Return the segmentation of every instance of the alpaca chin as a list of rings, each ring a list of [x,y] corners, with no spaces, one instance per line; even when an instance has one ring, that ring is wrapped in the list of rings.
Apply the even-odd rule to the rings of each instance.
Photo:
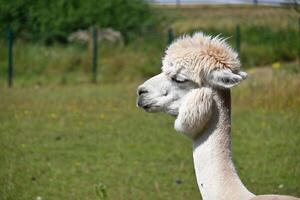
[[[209,120],[212,114],[211,110],[212,104],[212,96],[213,96],[211,88],[199,88],[195,89],[188,93],[179,109],[179,114],[174,124],[174,128],[188,137],[194,139],[203,132],[205,126]]]
[[[188,129],[185,127],[184,126],[182,122],[179,122],[181,121],[177,118],[175,121],[174,125],[174,129],[179,132],[191,139],[197,138],[196,137],[198,133],[198,131],[196,130]]]

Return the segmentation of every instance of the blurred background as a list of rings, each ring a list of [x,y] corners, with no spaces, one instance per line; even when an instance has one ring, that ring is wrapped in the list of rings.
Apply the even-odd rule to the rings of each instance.
[[[285,0],[215,0],[211,1],[193,0],[53,0],[0,0],[0,173],[0,199],[6,200],[95,199],[144,199],[200,199],[193,168],[191,142],[173,130],[173,118],[163,114],[147,114],[135,107],[136,88],[143,81],[160,72],[161,59],[168,44],[181,35],[201,31],[211,35],[224,37],[240,55],[242,68],[248,72],[249,78],[240,86],[232,90],[233,108],[232,124],[234,161],[241,178],[253,193],[279,193],[300,196],[300,58],[300,2]]]

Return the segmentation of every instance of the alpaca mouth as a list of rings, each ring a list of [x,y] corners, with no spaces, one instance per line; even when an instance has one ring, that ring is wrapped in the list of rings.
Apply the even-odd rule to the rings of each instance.
[[[138,99],[137,104],[137,106],[143,109],[148,112],[155,112],[158,107],[158,106],[153,105],[153,103],[145,102],[144,100],[140,99]]]
[[[149,110],[151,107],[151,105],[147,104],[143,105],[143,104],[138,105],[140,104],[137,105],[145,110]]]
[[[152,107],[151,106],[150,104],[145,104],[145,103],[142,99],[138,99],[137,104],[137,106],[146,110]]]
[[[150,106],[152,105],[145,105],[141,107],[146,110],[152,107]]]

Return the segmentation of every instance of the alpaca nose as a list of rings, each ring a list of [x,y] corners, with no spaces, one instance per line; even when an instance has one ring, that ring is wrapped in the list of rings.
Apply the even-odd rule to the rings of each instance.
[[[140,95],[150,92],[144,87],[139,87],[137,92],[138,94],[139,95]]]

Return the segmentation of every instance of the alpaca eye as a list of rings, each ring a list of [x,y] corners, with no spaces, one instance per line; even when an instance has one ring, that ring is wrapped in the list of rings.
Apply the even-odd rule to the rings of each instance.
[[[175,77],[172,77],[171,80],[177,83],[184,83],[188,81],[187,79],[179,79]]]

